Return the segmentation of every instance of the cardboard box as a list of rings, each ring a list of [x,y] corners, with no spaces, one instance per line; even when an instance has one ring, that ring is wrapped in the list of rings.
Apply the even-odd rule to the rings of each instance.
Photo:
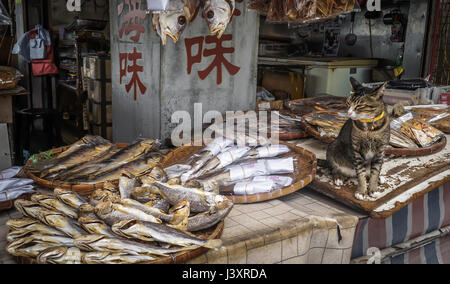
[[[87,79],[88,94],[88,98],[95,101],[95,102],[99,103],[103,100],[101,100],[102,85],[102,81],[99,80]],[[107,102],[111,102],[112,100],[112,92],[111,85],[110,81],[105,83],[106,88],[105,93]]]
[[[303,77],[300,73],[291,71],[264,71],[263,76],[262,83],[262,87],[277,97],[277,100],[290,99],[298,99],[303,98],[303,90],[304,86],[303,81]],[[285,93],[289,94],[289,97],[284,96]]]
[[[96,80],[111,80],[111,62],[110,58],[106,57],[86,56],[87,57],[83,57],[83,73],[86,78],[88,78]],[[101,64],[105,64],[105,72],[106,78],[102,78],[101,73]]]
[[[91,103],[89,114],[89,120],[97,124],[101,124],[101,104]],[[106,105],[106,123],[112,123],[112,105]]]

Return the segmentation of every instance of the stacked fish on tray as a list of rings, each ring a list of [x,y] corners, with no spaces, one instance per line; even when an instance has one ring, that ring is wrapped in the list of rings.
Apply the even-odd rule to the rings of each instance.
[[[276,144],[261,145],[254,147],[239,145],[236,141],[221,137],[213,140],[204,148],[190,157],[185,163],[172,165],[164,169],[169,178],[180,183],[174,188],[181,189],[187,186],[197,187],[199,191],[219,193],[226,195],[250,195],[254,194],[267,193],[280,188],[286,187],[294,183],[292,176],[298,173],[296,157],[288,146]]]
[[[332,17],[344,13],[352,11],[355,8],[356,0],[251,0],[248,5],[248,8],[256,10],[261,13],[267,15],[269,21],[274,21],[302,22],[318,21],[316,20]]]
[[[170,0],[167,9],[164,11],[154,11],[152,14],[152,19],[153,27],[160,37],[164,46],[167,42],[167,37],[169,37],[176,43],[180,38],[183,32],[192,20],[196,12],[197,4],[197,0]],[[220,38],[226,29],[232,17],[235,7],[235,0],[200,0],[200,6],[202,10],[202,16],[207,23],[211,34]]]
[[[55,156],[48,159],[36,161],[29,161],[26,166],[26,170],[31,173],[37,174],[40,178],[47,180],[65,182],[72,184],[96,184],[119,179],[122,172],[126,171],[136,176],[141,175],[156,166],[162,158],[162,154],[158,152],[160,145],[159,141],[148,139],[142,139],[123,148],[119,148],[101,137],[88,135],[72,145],[65,151]]]
[[[189,188],[181,189],[170,183],[160,169],[156,168],[150,174],[139,179],[131,178],[125,174],[121,177],[119,189],[111,183],[92,193],[88,201],[72,191],[58,188],[54,189],[54,195],[33,194],[30,201],[20,199],[15,202],[16,209],[23,214],[22,218],[9,220],[6,224],[10,231],[7,237],[8,244],[7,249],[8,253],[15,256],[34,259],[39,263],[68,264],[84,263],[89,264],[117,264],[150,263],[177,253],[190,251],[200,248],[219,248],[222,243],[220,239],[204,239],[205,231],[201,231],[212,227],[224,219],[233,207],[232,202],[222,196]]]

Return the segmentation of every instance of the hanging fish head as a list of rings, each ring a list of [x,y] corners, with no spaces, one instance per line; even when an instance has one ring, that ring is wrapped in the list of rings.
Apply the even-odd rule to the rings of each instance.
[[[210,34],[216,34],[219,39],[225,31],[230,21],[234,11],[235,7],[235,0],[204,0],[203,3],[203,16],[207,22],[210,30]]]
[[[190,21],[193,15],[190,5],[188,5],[186,0],[173,0],[175,1],[170,1],[169,5],[168,10],[154,15],[155,20],[153,20],[153,24],[161,38],[163,45],[166,45],[167,37],[170,37],[175,44],[180,39],[181,35]]]

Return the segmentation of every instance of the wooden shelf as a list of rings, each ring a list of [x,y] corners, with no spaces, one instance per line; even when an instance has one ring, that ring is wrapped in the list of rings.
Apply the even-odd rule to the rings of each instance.
[[[60,64],[59,68],[65,70],[79,74],[78,73],[78,68],[77,66],[73,66],[62,64]]]

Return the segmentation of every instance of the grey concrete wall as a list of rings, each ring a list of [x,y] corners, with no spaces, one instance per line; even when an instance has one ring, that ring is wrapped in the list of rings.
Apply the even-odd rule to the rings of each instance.
[[[129,40],[119,39],[119,33],[121,18],[117,16],[117,5],[125,2],[121,0],[113,0],[110,5],[111,29],[111,42],[113,101],[113,133],[115,141],[129,142],[140,136],[144,137],[159,138],[163,140],[169,137],[177,124],[171,124],[171,115],[177,111],[188,111],[193,119],[194,103],[202,103],[204,113],[210,110],[216,110],[222,113],[227,111],[255,109],[259,19],[256,12],[245,8],[244,2],[237,4],[237,8],[241,11],[241,15],[233,18],[224,35],[232,34],[232,40],[223,42],[223,47],[234,47],[234,53],[224,55],[225,59],[234,65],[240,68],[237,74],[230,75],[222,64],[222,84],[217,84],[216,68],[203,80],[198,76],[198,71],[205,70],[214,60],[215,56],[202,56],[201,62],[193,65],[191,75],[187,71],[187,55],[185,39],[209,36],[209,32],[206,22],[199,13],[195,20],[186,29],[179,42],[175,44],[169,38],[166,46],[160,45],[160,38],[151,27],[151,16],[145,19],[145,32],[141,36],[141,40],[137,45]],[[143,54],[143,58],[137,62],[144,67],[144,72],[139,74],[141,79],[148,89],[145,95],[138,95],[136,102],[119,82],[120,75],[119,52],[131,52],[135,46]],[[215,48],[215,43],[206,43],[203,38],[203,55],[205,50]],[[199,51],[196,44],[192,49],[194,56]],[[124,81],[128,82],[131,77],[129,73]]]
[[[111,55],[112,77],[112,100],[113,140],[116,142],[131,142],[139,137],[160,138],[160,42],[153,30],[151,21],[148,17],[142,22],[146,32],[141,34],[139,42],[135,43],[131,38],[136,34],[132,31],[128,36],[124,34],[120,39],[119,32],[121,27],[122,19],[129,9],[126,4],[120,18],[117,7],[119,3],[124,3],[124,0],[114,0],[110,2]],[[142,59],[137,60],[137,64],[143,67],[143,72],[138,74],[146,89],[145,93],[142,95],[138,89],[137,94],[137,99],[134,100],[133,88],[127,93],[126,86],[130,81],[132,77],[132,73],[127,73],[120,84],[120,53],[133,53],[135,47],[142,55]]]

